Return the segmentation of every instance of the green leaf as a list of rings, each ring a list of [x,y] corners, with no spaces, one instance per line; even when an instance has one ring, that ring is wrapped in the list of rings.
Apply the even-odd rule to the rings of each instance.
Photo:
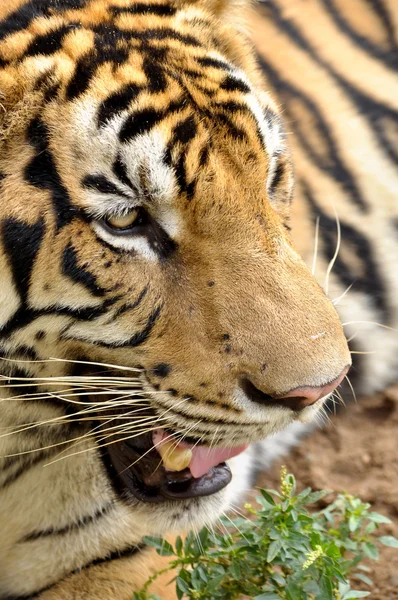
[[[373,581],[368,577],[362,573],[355,573],[354,576],[355,578],[360,580],[361,581],[362,581],[368,585],[373,585]]]
[[[377,528],[377,524],[371,521],[372,522],[369,522],[365,528],[364,533],[367,535],[372,534]]]
[[[219,587],[221,583],[225,578],[225,574],[224,574],[213,578],[208,581],[207,588],[209,592],[214,592]]]
[[[334,595],[333,584],[329,577],[328,576],[324,574],[321,578],[320,583],[321,596],[322,600],[334,600]]]
[[[398,539],[392,536],[383,536],[379,538],[378,537],[378,541],[384,545],[390,547],[394,548],[398,548]]]
[[[366,556],[374,560],[378,560],[379,554],[377,549],[375,545],[371,543],[367,542],[366,542],[362,544],[362,548]]]
[[[266,593],[256,596],[255,596],[253,600],[280,600],[281,597],[271,592],[272,593]]]
[[[320,490],[322,491],[317,491],[313,492],[307,496],[305,500],[305,504],[311,504],[317,502],[321,499],[328,495],[329,495],[334,492],[331,490]]]
[[[353,590],[348,592],[342,597],[342,600],[354,600],[354,599],[366,597],[370,595],[370,592],[364,591],[357,591]]]
[[[190,587],[186,581],[180,576],[176,578],[177,590],[179,590],[183,593],[189,593],[190,591]]]
[[[320,590],[318,585],[315,581],[311,580],[306,582],[305,582],[303,586],[303,591],[307,593],[309,593],[315,595],[320,593]]]
[[[349,517],[349,523],[348,521],[350,533],[356,531],[359,527],[361,519],[356,515],[354,515],[354,514]]]
[[[270,493],[263,489],[260,489],[260,492],[263,498],[271,505],[275,506],[275,502],[273,498]]]
[[[339,560],[337,559],[341,558],[341,554],[340,550],[336,544],[337,543],[332,542],[328,547],[326,551],[327,556],[328,556],[336,560]]]
[[[380,523],[391,524],[392,522],[389,518],[385,517],[385,516],[375,512],[372,512],[367,515],[367,519],[375,523]]]
[[[234,562],[230,565],[229,570],[229,572],[232,576],[234,579],[238,580],[240,579],[242,574],[241,569],[239,563]]]
[[[183,547],[183,542],[181,537],[179,535],[176,539],[175,544],[176,552],[178,556],[181,556]]]
[[[268,549],[267,556],[267,562],[271,563],[277,555],[282,547],[282,543],[280,539],[273,541],[270,545]]]
[[[175,555],[173,547],[169,542],[161,538],[154,537],[150,536],[146,536],[142,539],[146,544],[155,548],[156,548],[158,554],[162,556],[171,556]]]
[[[308,497],[308,496],[312,491],[313,490],[309,487],[307,487],[301,492],[297,495],[296,499],[299,501],[301,501]]]

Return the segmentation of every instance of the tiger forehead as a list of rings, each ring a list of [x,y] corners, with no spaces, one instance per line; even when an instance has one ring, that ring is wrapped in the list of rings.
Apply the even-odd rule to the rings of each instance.
[[[38,71],[38,83],[48,87],[47,115],[53,116],[50,130],[58,133],[60,143],[56,149],[61,161],[70,165],[70,153],[73,148],[79,164],[76,168],[89,192],[85,197],[99,214],[105,210],[106,195],[116,197],[121,209],[139,198],[164,203],[182,195],[189,200],[194,197],[199,180],[208,169],[209,157],[217,151],[217,169],[232,163],[235,170],[250,172],[250,166],[261,161],[264,182],[269,159],[283,151],[284,139],[279,119],[269,106],[269,100],[262,102],[244,73],[223,56],[219,41],[214,39],[214,27],[199,9],[191,6],[181,9],[168,2],[133,3],[129,0],[102,1],[80,2],[50,3],[47,8],[43,5],[18,28],[11,14],[0,34],[0,59],[6,64],[26,64],[27,71]]]
[[[158,84],[164,80],[162,90],[153,92],[147,82],[139,85],[140,72],[134,71],[134,80],[118,88],[98,103],[90,94],[73,103],[72,118],[67,127],[75,131],[73,144],[84,157],[86,175],[105,175],[113,184],[116,194],[118,189],[131,199],[142,199],[163,204],[182,194],[190,200],[194,196],[199,179],[214,178],[215,162],[218,169],[225,169],[231,164],[241,172],[250,172],[250,165],[261,163],[266,167],[265,156],[269,158],[281,152],[284,140],[278,117],[269,109],[264,109],[242,74],[223,59],[215,68],[211,65],[204,66],[200,84],[181,68],[178,74],[170,68],[170,63],[159,59],[154,67]],[[206,71],[212,90],[206,94]],[[108,182],[101,191],[108,192],[112,186]],[[209,167],[211,162],[213,173]],[[266,175],[264,171],[262,183]]]

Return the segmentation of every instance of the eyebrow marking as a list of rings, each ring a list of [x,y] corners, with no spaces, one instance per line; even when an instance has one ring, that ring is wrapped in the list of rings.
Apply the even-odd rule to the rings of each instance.
[[[137,187],[133,184],[127,173],[126,165],[125,165],[120,156],[118,156],[114,162],[112,168],[113,172],[118,179],[125,185],[131,189],[134,193],[138,195],[139,191]]]
[[[127,194],[105,176],[102,174],[98,174],[96,175],[88,175],[83,178],[82,184],[85,188],[94,190],[103,194],[118,195],[131,200],[131,196]]]

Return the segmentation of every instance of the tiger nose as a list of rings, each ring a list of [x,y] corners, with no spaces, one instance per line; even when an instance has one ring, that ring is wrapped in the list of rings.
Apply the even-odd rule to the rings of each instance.
[[[276,402],[297,411],[311,405],[332,392],[340,385],[348,371],[349,367],[347,365],[337,378],[322,386],[306,386],[294,388],[282,396],[276,398]]]
[[[279,405],[298,411],[310,406],[322,398],[334,391],[340,384],[349,370],[349,364],[343,370],[336,378],[324,385],[320,386],[303,386],[297,387],[280,396],[266,394],[254,386],[250,381],[246,380],[243,386],[250,399],[260,404]]]

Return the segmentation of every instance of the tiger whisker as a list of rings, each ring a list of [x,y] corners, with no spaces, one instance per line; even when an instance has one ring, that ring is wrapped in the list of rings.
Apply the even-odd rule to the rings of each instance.
[[[110,363],[106,363],[91,361],[86,361],[67,359],[60,358],[54,357],[50,357],[47,359],[38,359],[34,360],[30,359],[14,359],[0,356],[0,360],[8,362],[19,363],[33,363],[37,364],[40,363],[59,362],[77,364],[82,364],[92,366],[97,366],[109,368],[114,368],[120,370],[124,370],[134,372],[142,373],[142,369],[135,367],[131,367],[118,365]]]
[[[329,287],[329,280],[331,272],[336,261],[340,250],[341,242],[341,228],[339,219],[334,203],[333,204],[333,210],[335,215],[337,232],[337,239],[335,252],[333,256],[328,265],[326,273],[324,286],[326,295],[328,295]]]
[[[72,414],[60,415],[44,421],[41,421],[20,425],[21,428],[15,431],[0,435],[0,438],[6,437],[13,434],[22,433],[33,428],[45,425],[61,424],[67,424],[73,422],[78,422],[82,420],[81,418],[71,419],[71,417],[79,417],[79,415],[85,415],[91,411],[83,410]],[[124,413],[123,418],[131,420],[132,416],[124,416],[127,415],[131,415],[142,410],[142,406],[134,411],[129,411],[128,413]],[[121,415],[116,416],[112,418],[121,418]],[[95,420],[98,418],[95,414]],[[85,420],[94,420],[93,418]],[[147,407],[147,404],[142,405]],[[104,410],[105,406],[101,409]],[[109,418],[109,416],[103,419]]]
[[[391,331],[398,332],[398,329],[393,328],[377,322],[361,320],[357,320],[359,321],[351,321],[343,323],[341,325],[345,326],[353,324],[367,324],[376,325],[380,327]]]
[[[144,371],[136,367],[131,367],[118,365],[110,363],[106,363],[89,361],[84,361],[67,359],[63,359],[52,357],[50,357],[49,361],[54,361],[70,363],[90,365],[99,366],[109,368],[114,368],[119,370],[123,370],[141,373]]]
[[[3,458],[15,457],[33,453],[44,450],[48,450],[58,446],[66,445],[70,445],[74,442],[78,443],[83,440],[87,439],[86,435],[81,435],[75,438],[65,440],[52,444],[46,446],[42,446],[39,448],[35,448],[23,451],[18,453],[14,453],[8,454],[3,456]],[[135,424],[135,426],[139,427],[139,424]],[[95,449],[96,445],[92,448]]]
[[[359,331],[356,331],[353,335],[348,338],[347,339],[347,343],[349,343],[354,339],[356,338],[359,333]]]
[[[341,394],[338,390],[334,390],[334,393],[333,393],[339,400],[341,404],[345,407],[346,407],[346,404],[344,400],[342,395]]]
[[[225,519],[226,518],[237,531],[244,540],[248,543],[249,543],[249,541],[245,536],[243,533],[235,523],[233,522],[225,511],[223,511],[223,515]]]
[[[349,386],[353,396],[354,400],[356,403],[358,402],[357,397],[351,382],[348,376],[346,375],[345,374],[345,378]]]
[[[354,283],[355,282],[351,283],[341,295],[331,301],[336,306],[346,295],[350,290],[354,284]]]
[[[96,444],[96,445],[67,455],[59,458],[48,463],[43,466],[48,466],[65,459],[82,454],[86,452],[94,451],[110,445],[116,443],[123,441],[129,440],[149,432],[154,431],[158,427],[154,427],[150,428],[146,428],[141,431],[134,432],[134,435],[121,438],[112,441],[105,444]],[[113,433],[100,439],[100,443],[101,442],[105,441],[117,433]],[[138,459],[140,460],[147,452]]]
[[[320,218],[319,216],[316,218],[315,233],[314,252],[312,264],[312,270],[311,268],[312,275],[315,275],[316,266],[318,250],[319,236],[319,228]]]

